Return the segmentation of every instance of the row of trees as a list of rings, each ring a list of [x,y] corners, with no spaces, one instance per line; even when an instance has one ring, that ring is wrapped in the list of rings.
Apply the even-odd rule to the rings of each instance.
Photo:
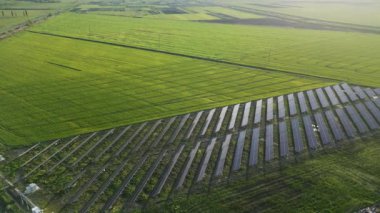
[[[8,13],[8,16],[10,14],[11,16],[14,17],[12,16],[17,16],[17,12],[12,10],[10,10],[10,13]],[[22,10],[22,15],[24,16],[28,16],[28,11],[26,10]],[[3,18],[5,16],[7,16],[7,13],[3,10],[2,13]]]

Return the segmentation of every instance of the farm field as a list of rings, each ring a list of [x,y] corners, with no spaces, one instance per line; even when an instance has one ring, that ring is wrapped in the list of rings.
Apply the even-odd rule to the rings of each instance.
[[[0,0],[0,212],[68,212],[356,212],[369,206],[380,211],[380,167],[379,163],[380,139],[380,5],[378,0],[206,0],[96,0]]]
[[[149,48],[153,49],[238,63],[248,65],[257,66],[335,79],[352,83],[376,86],[380,85],[378,68],[380,61],[376,59],[380,57],[380,36],[375,34],[352,32],[339,32],[335,31],[298,29],[263,26],[251,26],[232,24],[201,23],[186,21],[167,20],[96,15],[92,14],[83,14],[67,13],[46,22],[30,29],[34,31],[98,40]],[[233,41],[238,38],[238,42]]]
[[[215,63],[103,44],[42,35],[26,32],[0,42],[1,95],[2,99],[0,120],[2,144],[19,145],[97,130],[199,110],[273,95],[331,84],[334,81],[324,81],[293,76]],[[17,58],[24,59],[15,63]]]

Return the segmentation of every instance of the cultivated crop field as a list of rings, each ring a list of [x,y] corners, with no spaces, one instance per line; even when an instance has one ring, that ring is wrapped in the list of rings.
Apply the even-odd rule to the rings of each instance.
[[[211,0],[207,1],[189,0],[114,0],[110,1],[72,0],[0,0],[0,212],[15,212],[41,209],[45,212],[248,212],[353,212],[380,203],[379,131],[380,127],[380,42],[379,2],[375,0],[320,0]],[[32,182],[41,188],[30,194],[26,188]]]
[[[171,20],[153,19],[139,19],[126,17],[85,14],[77,14],[69,13],[52,19],[47,22],[32,29],[33,31],[51,33],[55,35],[64,35],[136,46],[201,57],[233,62],[241,64],[270,68],[346,81],[358,84],[365,84],[373,86],[379,86],[379,74],[380,40],[380,36],[373,34],[365,34],[354,32],[344,32],[282,28],[275,28],[268,26],[253,26],[188,22]],[[234,42],[238,38],[239,42]]]
[[[0,42],[0,60],[2,99],[0,121],[2,134],[0,137],[3,142],[10,145],[21,145],[63,136],[114,127],[130,123],[173,115],[265,97],[282,93],[319,87],[333,82],[257,70],[174,56],[97,43],[43,35],[26,32]],[[24,58],[15,64],[17,58]]]

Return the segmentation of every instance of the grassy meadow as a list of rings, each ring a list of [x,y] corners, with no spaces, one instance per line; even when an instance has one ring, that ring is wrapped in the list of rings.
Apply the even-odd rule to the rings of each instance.
[[[354,32],[342,32],[322,30],[313,30],[259,26],[205,23],[185,21],[141,18],[134,18],[115,16],[107,16],[92,14],[81,14],[67,13],[52,19],[31,29],[35,31],[46,32],[61,35],[65,35],[137,46],[202,57],[234,62],[249,65],[259,66],[316,76],[320,76],[362,85],[375,86],[380,86],[380,61],[376,59],[380,58],[380,36],[375,34],[369,34]]]
[[[0,45],[0,65],[2,105],[0,107],[1,142],[10,145],[25,144],[118,126],[136,122],[219,106],[318,87],[333,83],[282,74],[273,73],[186,58],[83,41],[47,36],[24,32],[2,41]]]

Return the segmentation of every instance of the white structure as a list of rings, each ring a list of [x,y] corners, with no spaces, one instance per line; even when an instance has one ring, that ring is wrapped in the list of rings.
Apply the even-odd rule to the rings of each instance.
[[[32,213],[43,213],[43,211],[38,207],[33,207],[32,209]]]
[[[38,185],[34,183],[32,183],[27,186],[25,191],[24,194],[30,194],[40,189]]]
[[[1,154],[0,157],[0,162],[5,160],[5,159]]]

